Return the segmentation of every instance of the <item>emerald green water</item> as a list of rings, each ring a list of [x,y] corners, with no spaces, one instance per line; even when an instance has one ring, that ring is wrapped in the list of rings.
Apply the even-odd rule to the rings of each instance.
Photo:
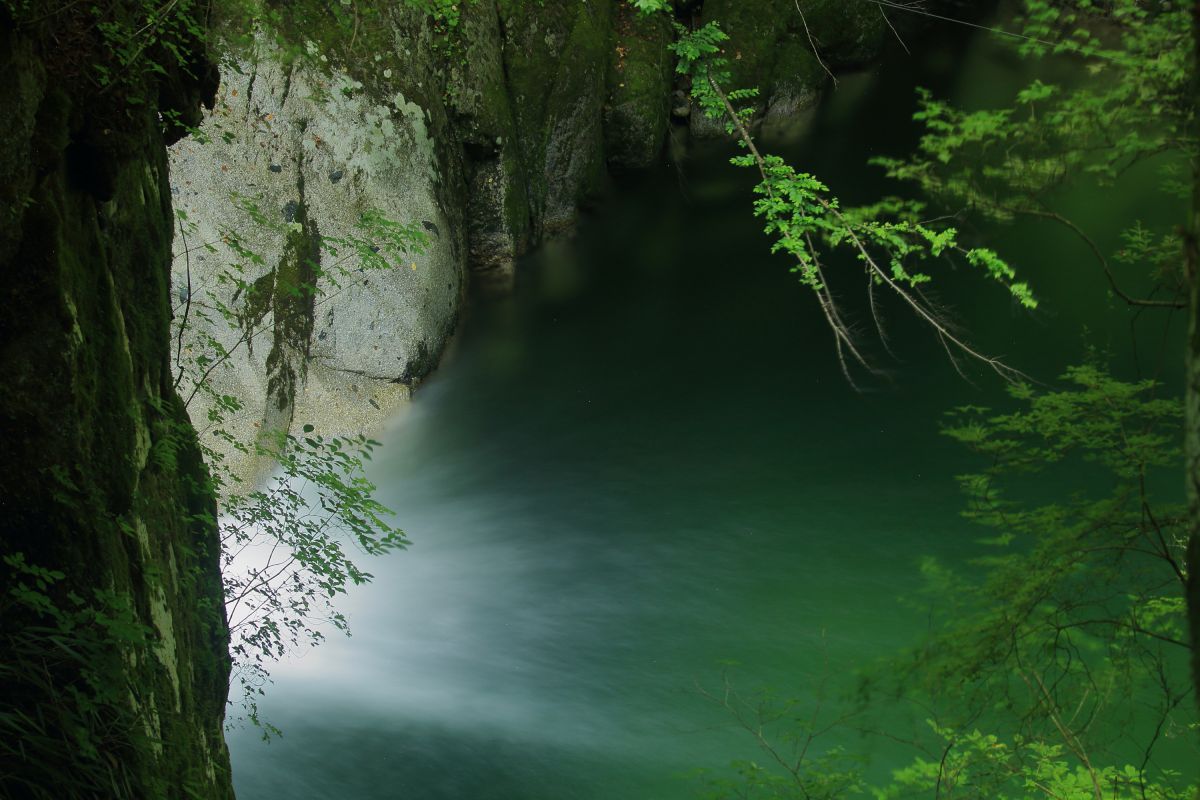
[[[749,216],[749,182],[716,152],[624,183],[572,240],[555,242],[522,263],[514,296],[476,306],[448,360],[387,429],[371,474],[414,545],[371,567],[377,579],[346,602],[355,634],[279,665],[262,710],[286,735],[268,746],[244,729],[230,736],[239,798],[383,798],[532,800],[695,797],[701,785],[690,773],[754,754],[753,743],[695,689],[719,686],[724,669],[744,692],[766,686],[810,700],[824,675],[843,688],[850,674],[911,641],[927,624],[920,606],[900,601],[918,587],[916,560],[925,553],[960,559],[975,551],[953,476],[975,466],[970,456],[936,433],[942,411],[959,403],[1002,403],[999,381],[976,370],[977,386],[959,379],[935,341],[895,307],[888,314],[898,361],[879,353],[892,379],[866,379],[858,393],[841,377],[819,312]],[[1081,356],[1084,326],[1112,350],[1116,368],[1134,368],[1126,312],[1108,301],[1081,248],[1048,230],[983,232],[990,244],[1012,254],[1043,296],[1044,310],[1033,317],[1015,308],[1000,289],[963,270],[939,278],[939,291],[982,347],[1047,380]],[[992,49],[977,47],[969,59],[937,52],[891,64],[876,77],[848,80],[789,156],[827,178],[849,201],[869,199],[884,188],[865,155],[901,151],[910,143],[911,87],[921,81],[968,99],[1012,79],[1013,67]],[[883,773],[912,754],[841,731],[827,739],[873,756]],[[864,321],[865,292],[857,280],[841,286],[847,308]],[[889,710],[897,730],[920,721]]]

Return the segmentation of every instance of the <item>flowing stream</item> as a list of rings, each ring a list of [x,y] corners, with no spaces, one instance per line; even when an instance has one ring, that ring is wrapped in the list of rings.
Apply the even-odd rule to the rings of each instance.
[[[770,687],[812,709],[823,686],[832,694],[850,685],[844,677],[912,641],[928,618],[916,598],[920,556],[966,557],[977,533],[957,515],[963,504],[953,478],[977,464],[937,430],[943,411],[957,404],[1003,404],[1003,388],[996,378],[973,367],[974,386],[957,376],[936,341],[893,304],[886,312],[897,360],[874,348],[888,376],[860,376],[861,393],[842,379],[822,316],[750,216],[750,176],[727,165],[722,149],[623,182],[572,239],[553,242],[522,262],[514,295],[475,305],[447,361],[386,430],[371,476],[413,542],[412,548],[369,566],[376,580],[345,601],[355,634],[278,665],[262,711],[285,735],[264,745],[253,728],[230,734],[237,789],[241,799],[370,798],[541,800],[696,797],[704,782],[694,772],[756,755],[752,740],[701,691],[720,691],[725,676],[742,693]],[[1083,354],[1083,327],[1111,350],[1117,368],[1134,366],[1126,314],[1111,302],[1079,245],[1051,230],[983,231],[983,241],[1012,256],[1042,296],[1044,309],[1033,316],[1016,309],[1001,288],[963,268],[939,277],[938,290],[984,350],[1003,355],[1038,378],[1051,379]],[[863,163],[870,154],[902,154],[912,143],[913,86],[922,83],[965,102],[998,100],[1019,79],[1004,49],[974,43],[969,51],[932,49],[872,76],[852,77],[822,106],[806,139],[786,150],[793,162],[820,174],[850,203],[895,190]],[[827,739],[895,766],[895,747],[837,730]],[[856,319],[866,324],[866,294],[856,272],[837,286]],[[897,725],[920,724],[895,711]]]

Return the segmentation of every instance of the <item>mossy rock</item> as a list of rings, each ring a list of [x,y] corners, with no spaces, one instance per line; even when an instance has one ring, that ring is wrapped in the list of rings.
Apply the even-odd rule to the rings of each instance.
[[[757,87],[760,91],[759,105],[764,106],[770,91],[777,53],[776,46],[781,39],[786,37],[797,14],[792,0],[706,0],[703,9],[703,23],[717,22],[729,38],[723,51],[730,68],[732,89]]]
[[[544,233],[573,224],[578,207],[598,190],[605,176],[601,123],[609,49],[612,42],[613,9],[609,3],[531,3],[518,0],[497,0],[504,33],[504,65],[528,187],[528,194],[535,241]]]
[[[667,130],[673,73],[673,58],[669,48],[673,34],[669,21],[661,15],[646,16],[639,13],[625,0],[620,0],[617,6],[615,25],[615,42],[609,52],[608,81],[608,98],[604,109],[603,128],[606,156],[609,166],[618,169],[639,169],[649,167],[661,153]]]
[[[450,80],[447,91],[447,102],[452,111],[456,135],[464,150],[466,190],[465,219],[471,266],[479,271],[510,267],[515,257],[529,246],[532,225],[521,141],[518,136],[504,63],[504,42],[498,10],[493,2],[475,2],[463,5],[458,33],[464,49],[461,62],[449,65]]]
[[[773,75],[772,90],[762,123],[763,136],[776,140],[792,139],[803,132],[808,118],[806,114],[817,106],[824,88],[828,83],[828,75],[807,44],[793,38],[780,42]]]
[[[69,132],[65,120],[56,126],[39,124],[39,116],[45,116],[43,97],[47,80],[46,71],[35,57],[32,43],[0,25],[0,73],[6,77],[0,84],[0,105],[5,111],[0,117],[0,177],[0,264],[10,258],[18,240],[22,215],[29,202],[34,178],[34,164],[47,158],[38,158],[33,151],[38,148],[46,152],[50,149],[39,145],[42,136],[49,136],[54,143]],[[65,142],[56,153],[65,149]]]
[[[731,71],[731,88],[757,88],[760,92],[755,108],[778,120],[797,114],[814,104],[828,78],[827,70],[834,72],[863,65],[878,56],[888,33],[887,23],[878,6],[868,0],[707,0],[703,8],[703,22],[717,22],[730,38],[723,49]],[[725,129],[721,123],[693,116],[692,130],[702,136],[721,135]]]
[[[30,201],[0,220],[0,268],[7,278],[0,286],[0,373],[0,510],[0,555],[64,574],[47,595],[56,609],[71,604],[104,612],[102,597],[119,598],[148,637],[138,641],[93,632],[91,659],[65,658],[49,614],[9,603],[0,622],[0,647],[10,659],[18,649],[60,654],[30,670],[0,670],[0,705],[39,723],[14,732],[15,713],[0,723],[0,736],[23,741],[24,754],[0,753],[0,796],[46,798],[233,797],[222,730],[229,666],[214,503],[188,417],[174,390],[170,367],[168,286],[173,226],[165,151],[164,102],[199,104],[197,88],[180,67],[130,76],[99,101],[93,85],[63,71],[63,58],[50,44],[59,26],[93,24],[82,6],[18,33],[0,11],[0,56],[14,113],[0,125],[0,152],[28,162],[0,161],[0,175]],[[12,561],[0,564],[0,583],[9,588],[22,578]],[[92,696],[98,677],[120,690],[102,703]],[[112,14],[129,24],[137,7],[114,1]]]
[[[802,33],[806,38],[810,32],[823,60],[833,70],[859,67],[878,57],[884,45],[889,29],[883,10],[870,0],[799,0],[799,6],[809,31],[797,30],[794,21],[791,26],[792,34]],[[793,16],[798,18],[793,5]]]

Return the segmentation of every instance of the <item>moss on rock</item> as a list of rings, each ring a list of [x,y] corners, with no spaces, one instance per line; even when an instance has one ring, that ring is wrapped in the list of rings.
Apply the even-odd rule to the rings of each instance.
[[[823,60],[834,70],[862,66],[879,56],[888,34],[888,24],[881,7],[869,0],[800,0],[799,6]],[[790,27],[797,34],[794,22]]]
[[[869,0],[706,0],[703,7],[703,22],[717,21],[730,38],[724,49],[730,65],[732,87],[759,89],[756,111],[766,113],[774,127],[814,105],[828,79],[827,69],[834,72],[862,66],[878,56],[886,39],[887,22],[878,6]],[[704,136],[720,135],[725,130],[721,124],[693,116],[692,130]]]
[[[669,49],[673,34],[668,20],[661,15],[647,16],[640,14],[625,0],[618,0],[616,11],[615,42],[609,51],[607,90],[608,96],[604,109],[603,125],[604,143],[608,164],[615,169],[640,169],[650,166],[662,151],[669,118],[669,102],[673,76],[673,57]]]
[[[501,282],[511,276],[512,261],[530,245],[532,222],[525,166],[504,66],[504,39],[498,10],[494,2],[476,2],[463,6],[458,35],[464,49],[461,61],[450,64],[446,96],[453,113],[455,134],[461,142],[464,157],[465,209],[470,267],[481,275],[502,275]]]
[[[522,160],[526,167],[527,193],[535,241],[547,232],[573,224],[579,206],[599,189],[604,176],[601,118],[608,51],[612,41],[613,8],[610,3],[552,3],[543,5],[515,0],[496,0],[504,38],[504,67]]]
[[[770,138],[787,138],[803,127],[806,112],[815,108],[829,77],[807,43],[791,38],[777,44],[776,62],[773,71],[772,89],[763,119],[763,134]]]

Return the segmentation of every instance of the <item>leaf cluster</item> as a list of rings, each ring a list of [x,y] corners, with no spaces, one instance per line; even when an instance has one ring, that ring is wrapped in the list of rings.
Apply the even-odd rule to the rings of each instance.
[[[363,474],[363,466],[379,443],[362,436],[344,438],[315,435],[312,426],[304,426],[304,436],[277,433],[256,445],[260,455],[275,459],[283,476],[264,487],[226,498],[221,526],[223,581],[230,623],[235,670],[251,720],[258,722],[255,698],[268,678],[270,662],[298,649],[321,643],[326,627],[349,634],[348,620],[336,607],[335,600],[352,586],[369,582],[373,576],[359,566],[359,559],[380,556],[408,545],[404,533],[389,522],[394,513],[373,498],[377,487]]]
[[[1134,166],[1156,164],[1160,174],[1158,188],[1166,197],[1190,197],[1191,185],[1183,176],[1183,166],[1200,158],[1200,143],[1194,133],[1196,75],[1193,57],[1191,7],[1188,3],[1115,0],[1111,2],[1028,0],[1024,8],[1021,53],[1028,58],[1047,60],[1065,75],[1056,81],[1037,79],[1016,94],[1008,107],[967,111],[919,90],[915,119],[926,130],[915,153],[905,157],[873,159],[892,177],[913,183],[945,205],[1006,223],[1022,218],[1047,220],[1065,226],[1085,241],[1124,300],[1141,305],[1118,288],[1108,262],[1111,257],[1099,249],[1091,236],[1059,209],[1064,190],[1075,185],[1111,191]],[[1174,296],[1181,292],[1179,233],[1166,228],[1152,232],[1136,221],[1124,236],[1128,245],[1115,255],[1126,263],[1147,265]]]
[[[932,279],[919,265],[954,254],[1007,287],[1013,298],[1026,309],[1037,307],[1034,295],[1027,282],[1016,280],[1015,271],[993,250],[961,246],[957,229],[923,217],[923,204],[891,197],[859,208],[845,208],[817,176],[795,169],[782,158],[760,152],[751,132],[755,116],[755,107],[743,103],[758,96],[757,88],[729,88],[730,68],[722,47],[728,38],[715,20],[693,30],[676,23],[677,38],[671,47],[677,58],[677,71],[690,82],[692,105],[708,118],[720,120],[746,153],[730,159],[733,165],[757,170],[761,179],[756,188],[755,214],[766,220],[765,232],[774,239],[771,251],[787,253],[794,261],[792,270],[813,293],[833,334],[839,362],[850,383],[849,360],[871,369],[825,278],[825,261],[841,250],[864,267],[873,322],[886,348],[887,340],[873,291],[876,286],[883,286],[932,329],[953,360],[960,356],[983,363],[1008,379],[1016,373],[997,359],[979,353],[953,331],[954,326],[921,297],[918,287]]]
[[[115,797],[133,797],[140,779],[132,773],[135,748],[152,746],[146,725],[138,717],[135,701],[144,693],[131,679],[126,659],[154,658],[155,632],[139,621],[129,596],[109,589],[95,589],[88,598],[66,588],[64,573],[29,562],[20,551],[3,556],[6,589],[0,597],[0,616],[7,622],[0,631],[0,647],[5,655],[0,670],[0,758],[6,769],[0,776],[0,795],[44,800],[66,797],[94,797],[99,792]]]
[[[283,222],[262,210],[257,199],[235,193],[230,199],[233,210],[217,241],[191,243],[200,231],[182,210],[176,211],[184,247],[180,256],[189,264],[194,249],[226,260],[209,285],[192,286],[190,274],[177,306],[176,384],[190,406],[202,400],[207,412],[200,439],[211,474],[211,489],[221,500],[222,575],[233,643],[234,679],[240,686],[245,716],[269,734],[277,731],[258,717],[257,700],[269,679],[269,663],[292,651],[322,642],[328,629],[349,633],[348,620],[337,609],[336,600],[352,586],[369,581],[373,576],[359,565],[362,559],[383,555],[406,545],[404,534],[390,523],[392,512],[375,500],[376,486],[365,477],[364,466],[379,443],[362,436],[325,437],[306,425],[302,436],[264,429],[249,441],[240,437],[230,423],[249,412],[242,397],[217,390],[214,375],[233,368],[233,357],[267,333],[274,356],[289,302],[300,301],[309,313],[373,272],[402,268],[428,244],[428,234],[418,226],[399,222],[372,208],[363,212],[352,230],[320,236],[298,282],[281,280],[276,257],[253,243],[285,241],[306,234],[303,221]],[[263,487],[248,486],[233,470],[227,452],[278,465],[278,477]]]
[[[1185,513],[1153,491],[1181,460],[1182,408],[1178,402],[1160,398],[1152,381],[1122,382],[1092,363],[1068,369],[1063,390],[1039,392],[1020,384],[1010,392],[1023,409],[999,415],[975,406],[954,410],[944,433],[978,453],[986,468],[958,478],[970,501],[964,517],[991,530],[972,564],[956,568],[928,558],[922,567],[929,580],[927,599],[940,630],[912,652],[898,674],[908,693],[925,692],[939,715],[933,725],[943,757],[921,760],[897,774],[897,790],[938,785],[963,797],[1022,796],[1021,791],[1049,797],[1182,797],[1187,791],[1179,774],[1150,771],[1159,737],[1182,735],[1192,723],[1182,591]],[[1045,480],[1070,499],[1045,502],[1012,499],[1032,493]],[[1144,753],[1139,765],[1119,767],[1121,747],[1132,739]]]

